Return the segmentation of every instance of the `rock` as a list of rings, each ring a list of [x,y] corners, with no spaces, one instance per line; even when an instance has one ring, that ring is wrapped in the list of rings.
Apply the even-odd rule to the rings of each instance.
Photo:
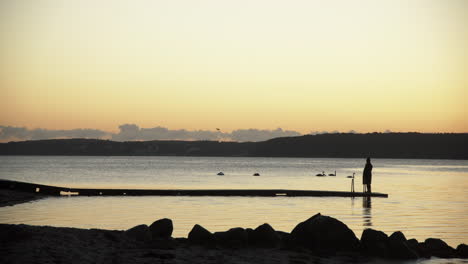
[[[286,249],[295,247],[293,241],[291,237],[291,234],[286,232],[280,231],[276,231],[277,234],[280,238],[281,242],[281,246]]]
[[[359,241],[353,232],[342,222],[334,218],[328,216],[324,216],[319,213],[296,226],[291,233],[291,238],[299,245],[313,250],[337,252],[338,251],[345,251],[357,249],[359,245]]]
[[[442,258],[448,258],[455,257],[455,250],[440,239],[433,238],[429,238],[425,240],[424,245],[423,245],[425,249],[431,255],[429,256],[434,256]]]
[[[457,257],[464,258],[468,258],[468,246],[465,244],[461,244],[459,245],[458,245],[456,249],[456,253]]]
[[[155,258],[163,260],[170,260],[175,258],[175,255],[171,253],[165,253],[154,251],[150,251],[145,253],[141,256],[144,258],[150,258],[154,259]]]
[[[407,246],[416,253],[419,257],[423,257],[424,255],[422,251],[420,249],[418,240],[417,240],[413,238],[406,241]]]
[[[401,231],[397,231],[393,233],[392,233],[389,238],[390,239],[399,241],[403,242],[407,241],[406,237],[404,235]]]
[[[180,238],[174,238],[175,243],[176,241],[177,246],[187,246],[189,241],[188,238],[178,237]]]
[[[191,243],[200,244],[204,244],[204,245],[208,244],[213,243],[214,239],[214,238],[213,234],[203,227],[197,224],[196,224],[189,233],[188,238]]]
[[[276,231],[276,232],[282,241],[285,240],[291,239],[291,234],[283,231]]]
[[[247,236],[247,243],[249,246],[258,247],[258,244],[257,246],[255,240],[256,234],[254,234],[254,230],[251,228],[247,228],[245,229]]]
[[[168,250],[172,250],[176,248],[180,245],[180,241],[177,240],[172,238],[153,238],[153,239],[151,242],[151,247],[155,249]]]
[[[172,220],[165,218],[163,219],[158,220],[151,224],[149,228],[152,236],[152,239],[167,239],[171,237],[173,231],[173,227]]]
[[[389,257],[395,259],[403,259],[407,260],[412,259],[418,259],[418,254],[412,249],[408,246],[406,242],[406,238],[404,236],[400,231],[398,235],[396,231],[389,237],[388,242],[389,253]]]
[[[247,246],[248,242],[248,235],[246,230],[242,228],[238,227],[239,228],[232,228],[227,231],[223,232],[215,232],[214,235],[217,244],[223,246],[234,248],[238,248]]]
[[[151,241],[151,233],[148,226],[144,224],[140,225],[138,225],[125,231],[125,235],[135,240],[144,242]]]
[[[389,256],[388,240],[388,236],[384,232],[368,228],[363,231],[361,238],[361,248],[364,254],[370,256],[374,256],[381,257],[385,258]]]
[[[413,238],[414,239],[410,239],[406,241],[407,245],[411,248],[417,248],[419,243],[418,240],[417,240]]]
[[[420,257],[426,258],[430,258],[431,256],[431,254],[429,250],[424,242],[419,242],[418,244],[417,251]]]
[[[270,248],[277,247],[281,244],[281,240],[280,236],[276,232],[269,224],[265,223],[265,224],[259,226],[254,230],[251,231],[247,229],[249,245],[253,245],[254,246]]]

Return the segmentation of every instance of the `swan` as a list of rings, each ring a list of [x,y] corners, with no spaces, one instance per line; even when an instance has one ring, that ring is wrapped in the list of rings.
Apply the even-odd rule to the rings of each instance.
[[[326,176],[326,174],[324,172],[323,170],[321,174],[319,173],[320,174],[316,174],[316,176]]]
[[[328,176],[336,176],[336,169],[333,175],[333,173],[328,174]]]
[[[260,176],[260,174],[258,173],[254,173],[253,176]]]
[[[217,173],[218,176],[224,176],[224,173],[222,172]]]

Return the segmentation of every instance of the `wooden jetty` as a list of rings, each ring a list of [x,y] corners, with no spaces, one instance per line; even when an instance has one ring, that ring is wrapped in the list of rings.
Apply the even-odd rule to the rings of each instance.
[[[388,194],[380,193],[369,193],[357,192],[335,191],[309,190],[266,189],[101,189],[79,188],[73,188],[53,186],[31,183],[7,180],[0,179],[0,189],[7,189],[33,193],[37,193],[55,196],[71,195],[86,196],[175,196],[262,196],[266,197],[285,196],[320,197],[381,197],[388,198]]]

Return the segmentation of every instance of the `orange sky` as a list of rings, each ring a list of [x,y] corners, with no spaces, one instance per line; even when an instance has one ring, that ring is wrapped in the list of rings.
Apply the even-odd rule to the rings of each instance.
[[[173,129],[214,129],[219,126],[225,131],[243,128],[273,129],[280,127],[305,133],[318,130],[358,131],[362,132],[377,131],[468,132],[466,99],[468,95],[468,30],[468,1],[344,0],[321,1],[227,0],[188,0],[154,1],[146,0],[60,1],[48,0],[26,1],[3,0],[0,4],[0,94],[0,125],[54,129],[93,128],[115,132],[120,124],[134,123],[142,127],[164,126]]]

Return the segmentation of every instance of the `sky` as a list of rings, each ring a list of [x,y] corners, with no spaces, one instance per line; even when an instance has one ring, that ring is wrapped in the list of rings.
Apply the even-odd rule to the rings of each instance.
[[[467,132],[468,62],[468,1],[460,0],[291,0],[287,1],[269,0],[78,0],[1,0],[0,8],[0,128],[10,127],[31,131],[89,130],[119,134],[123,125],[134,125],[141,129],[163,128],[172,131],[202,131],[230,133],[237,131],[289,131],[305,135],[314,131],[371,131]]]

